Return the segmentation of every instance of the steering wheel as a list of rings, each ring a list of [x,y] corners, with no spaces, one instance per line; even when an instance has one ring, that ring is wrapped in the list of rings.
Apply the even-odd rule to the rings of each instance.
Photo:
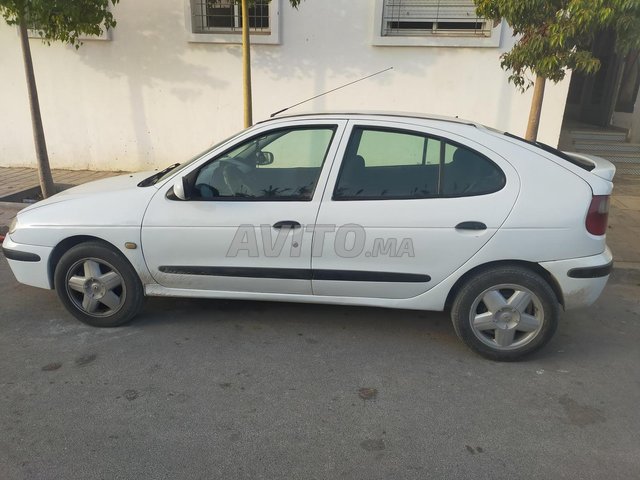
[[[254,196],[254,192],[252,190],[246,183],[244,176],[239,168],[231,164],[226,164],[220,168],[222,168],[222,177],[225,184],[228,188],[233,196]]]
[[[205,183],[200,183],[195,185],[195,189],[200,194],[200,198],[207,199],[212,199],[220,196],[220,192],[216,188],[209,185]]]

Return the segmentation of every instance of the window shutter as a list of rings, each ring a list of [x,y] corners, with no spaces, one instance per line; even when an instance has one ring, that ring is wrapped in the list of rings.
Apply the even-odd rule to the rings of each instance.
[[[449,31],[473,31],[486,30],[485,21],[477,16],[473,0],[384,0],[383,15],[383,32],[387,34],[405,35],[422,34],[426,32]]]
[[[472,0],[385,0],[385,15],[386,19],[394,21],[405,20],[415,22],[475,22],[479,21],[476,12],[476,8]]]

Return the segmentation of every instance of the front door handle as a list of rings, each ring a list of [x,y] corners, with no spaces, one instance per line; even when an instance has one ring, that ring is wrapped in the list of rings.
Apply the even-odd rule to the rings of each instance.
[[[274,224],[273,227],[275,229],[280,229],[284,228],[295,229],[301,228],[301,224],[299,223],[300,222],[287,220],[288,221],[280,221]]]
[[[476,221],[466,221],[458,224],[455,228],[457,230],[476,230],[474,231],[486,230],[487,228],[486,224]]]

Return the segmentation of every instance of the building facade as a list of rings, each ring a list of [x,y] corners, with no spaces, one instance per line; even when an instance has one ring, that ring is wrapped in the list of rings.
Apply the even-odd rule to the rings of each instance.
[[[138,170],[156,168],[182,161],[242,128],[242,91],[239,8],[223,0],[123,0],[112,9],[118,27],[99,38],[87,39],[78,50],[62,44],[45,45],[39,38],[30,39],[51,166],[55,168],[118,170]],[[495,25],[476,18],[471,0],[304,0],[297,11],[285,0],[273,0],[251,8],[254,121],[266,120],[272,112],[388,67],[394,69],[305,104],[304,111],[383,110],[419,112],[465,118],[520,135],[525,132],[532,91],[522,94],[507,82],[508,74],[500,68],[500,55],[510,49],[514,41],[511,30],[504,24]],[[17,29],[1,22],[0,27],[0,106],[0,166],[33,166],[35,162],[25,78]],[[570,79],[547,87],[539,138],[550,144],[558,143]]]

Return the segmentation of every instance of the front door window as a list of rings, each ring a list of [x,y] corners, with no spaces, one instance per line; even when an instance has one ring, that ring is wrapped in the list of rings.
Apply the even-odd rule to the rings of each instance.
[[[252,138],[213,160],[198,171],[195,181],[195,199],[250,201],[311,201],[335,130],[332,126],[314,127],[277,130]]]

